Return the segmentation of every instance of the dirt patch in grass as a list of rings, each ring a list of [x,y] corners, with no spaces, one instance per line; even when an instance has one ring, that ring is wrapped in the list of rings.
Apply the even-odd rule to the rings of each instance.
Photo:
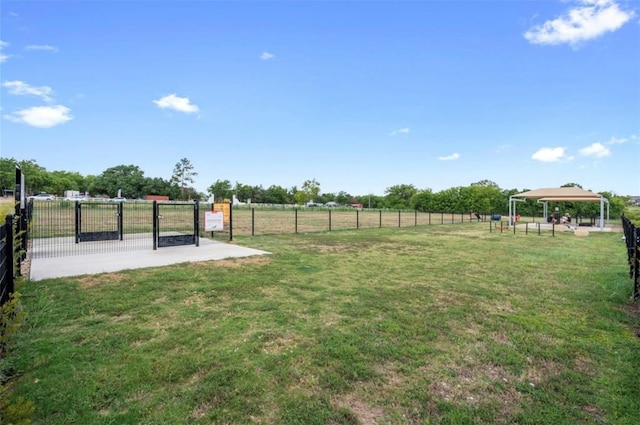
[[[562,365],[547,358],[528,367],[523,374],[521,378],[524,382],[531,384],[538,385],[548,379],[549,377],[557,375],[566,368]]]
[[[384,411],[378,407],[369,405],[369,404],[353,395],[348,394],[332,400],[335,408],[345,408],[350,410],[357,417],[360,424],[365,425],[376,425],[384,419]]]
[[[636,302],[638,303],[635,303],[623,306],[622,309],[624,311],[633,317],[637,319],[640,319],[640,302]],[[635,326],[632,330],[637,337],[640,337],[640,326]]]
[[[126,278],[126,275],[121,273],[107,273],[109,274],[91,275],[85,276],[78,279],[80,286],[85,289],[90,288],[97,286],[112,284],[116,284],[122,281]]]
[[[133,317],[131,315],[127,314],[123,314],[121,315],[115,316],[110,319],[112,323],[121,323],[129,320]]]
[[[260,266],[268,264],[271,261],[269,256],[261,255],[257,255],[255,256],[245,257],[241,258],[225,259],[210,261],[188,263],[187,267],[193,269],[212,268],[210,267],[219,268],[238,268],[249,265],[254,266]]]
[[[288,334],[283,336],[272,339],[265,342],[262,351],[268,354],[280,354],[287,351],[290,351],[295,348],[298,344],[295,335],[291,334]]]

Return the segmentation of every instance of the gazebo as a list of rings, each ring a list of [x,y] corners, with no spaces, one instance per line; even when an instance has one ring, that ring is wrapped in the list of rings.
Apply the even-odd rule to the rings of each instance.
[[[515,216],[516,212],[516,202],[522,202],[526,199],[536,199],[543,204],[545,219],[548,214],[547,208],[549,200],[558,202],[562,201],[583,202],[600,202],[600,210],[599,225],[600,231],[604,231],[604,204],[607,203],[607,222],[609,219],[609,200],[599,194],[588,191],[578,187],[572,186],[573,187],[544,188],[528,191],[513,195],[509,197],[509,217]]]

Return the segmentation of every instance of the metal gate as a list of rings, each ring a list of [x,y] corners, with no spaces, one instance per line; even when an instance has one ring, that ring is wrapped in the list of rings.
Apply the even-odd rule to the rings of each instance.
[[[123,208],[122,203],[100,203],[94,202],[88,203],[76,202],[75,207],[75,239],[76,243],[114,240],[123,240]]]
[[[153,249],[165,247],[185,245],[192,245],[199,246],[199,202],[195,201],[192,203],[160,203],[154,200],[153,207]]]

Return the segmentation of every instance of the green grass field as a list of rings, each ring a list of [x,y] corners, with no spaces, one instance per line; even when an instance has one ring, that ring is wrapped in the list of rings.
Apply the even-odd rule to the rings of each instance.
[[[555,424],[640,424],[640,340],[636,335],[640,320],[629,298],[632,290],[624,247],[618,233],[594,233],[582,238],[569,233],[534,235],[489,232],[485,223],[456,225],[350,230],[309,234],[237,237],[234,243],[270,251],[273,255],[27,283],[23,300],[28,316],[8,359],[16,372],[13,396],[23,396],[36,404],[35,424]]]

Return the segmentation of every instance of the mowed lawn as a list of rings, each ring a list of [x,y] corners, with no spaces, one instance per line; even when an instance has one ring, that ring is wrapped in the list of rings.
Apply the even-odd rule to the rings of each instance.
[[[23,330],[13,342],[11,361],[17,374],[13,392],[36,403],[36,424],[576,424],[640,424],[640,339],[636,335],[640,322],[630,298],[632,287],[620,232],[577,237],[570,233],[534,235],[489,232],[486,222],[396,229],[367,229],[320,233],[236,238],[234,243],[270,251],[273,255],[28,283],[22,299],[28,314]]]

